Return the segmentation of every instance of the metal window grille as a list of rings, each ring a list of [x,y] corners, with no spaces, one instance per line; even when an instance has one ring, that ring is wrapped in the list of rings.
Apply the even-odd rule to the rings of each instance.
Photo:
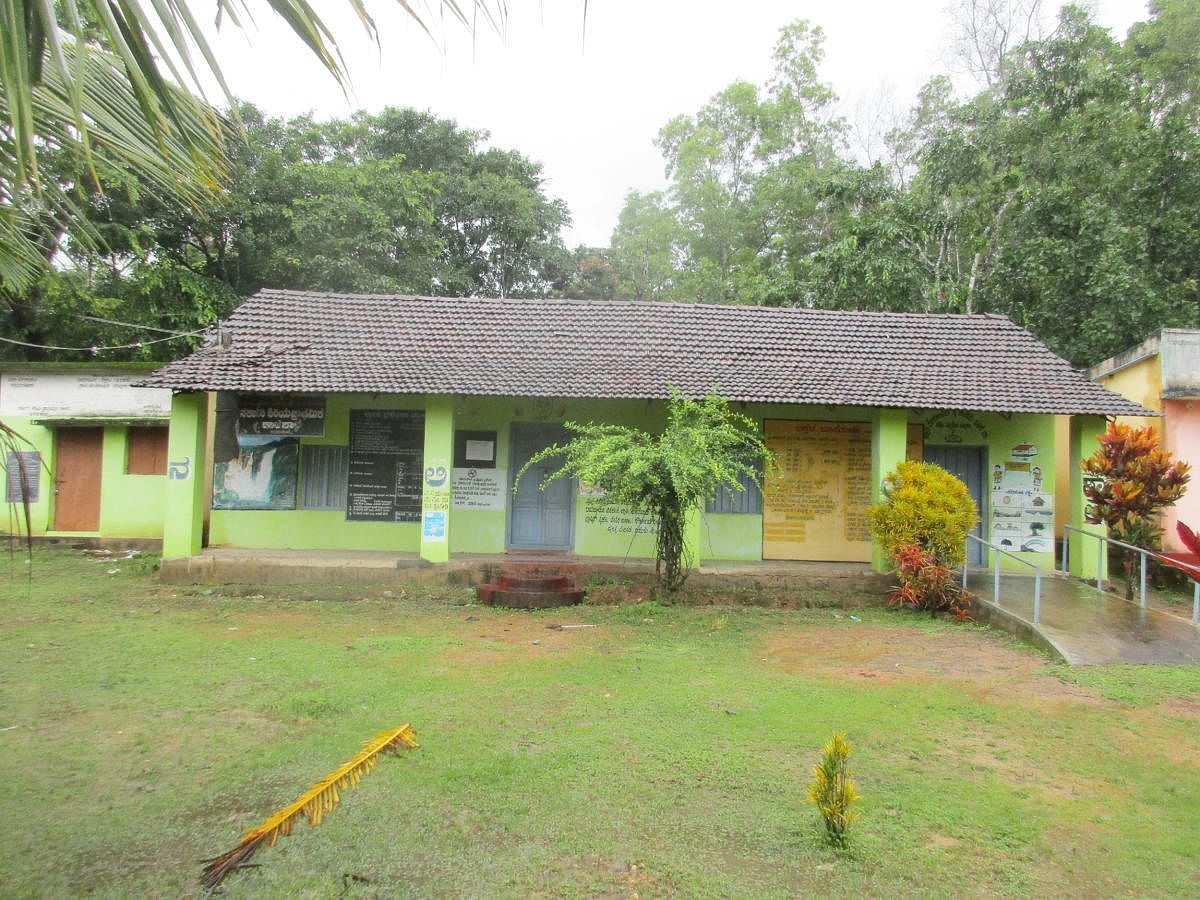
[[[705,509],[707,513],[722,514],[761,514],[762,508],[761,490],[749,475],[743,475],[738,479],[743,489],[739,491],[730,489],[724,486],[719,487],[714,497],[707,501]]]
[[[9,451],[6,455],[6,503],[34,502],[39,500],[39,491],[41,460],[39,451]],[[22,480],[22,468],[24,472],[24,484]]]
[[[348,448],[339,446],[305,445],[302,449],[301,509],[346,509],[348,470]]]

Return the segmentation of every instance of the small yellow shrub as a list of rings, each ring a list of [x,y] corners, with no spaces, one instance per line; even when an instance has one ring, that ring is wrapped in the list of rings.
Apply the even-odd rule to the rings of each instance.
[[[836,846],[844,846],[848,839],[847,833],[850,825],[860,814],[850,808],[859,801],[857,791],[848,762],[851,746],[844,732],[834,734],[824,746],[822,762],[813,767],[814,779],[808,789],[807,796],[809,801],[816,805],[822,816],[829,841]]]
[[[933,463],[909,461],[901,463],[886,478],[884,484],[885,503],[870,508],[871,532],[889,557],[893,557],[900,546],[915,544],[932,554],[938,563],[955,569],[963,564],[965,537],[978,520],[977,510],[965,484],[957,478]]]

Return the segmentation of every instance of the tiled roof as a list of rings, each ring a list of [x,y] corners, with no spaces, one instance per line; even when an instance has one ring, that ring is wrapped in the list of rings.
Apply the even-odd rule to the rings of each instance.
[[[1143,408],[1093,383],[1007,318],[988,315],[942,315],[685,304],[360,295],[263,290],[237,309],[222,326],[227,349],[220,342],[164,367],[141,383],[180,390],[231,390],[265,392],[353,392],[613,398],[662,398],[672,384],[687,395],[699,396],[716,386],[725,397],[736,401],[1076,414],[1146,414]]]

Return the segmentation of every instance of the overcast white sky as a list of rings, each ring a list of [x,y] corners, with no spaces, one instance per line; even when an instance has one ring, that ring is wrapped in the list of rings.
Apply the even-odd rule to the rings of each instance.
[[[473,38],[459,26],[433,24],[441,50],[393,2],[367,0],[379,28],[380,47],[364,39],[361,25],[338,10],[346,4],[315,1],[321,14],[334,7],[330,20],[349,64],[354,94],[348,99],[309,54],[264,12],[245,35],[226,25],[216,42],[217,54],[234,94],[275,115],[290,116],[311,111],[320,118],[343,116],[360,107],[375,112],[386,106],[413,106],[457,121],[461,127],[489,130],[493,145],[517,150],[543,164],[547,192],[566,201],[575,223],[566,235],[567,244],[607,245],[627,190],[653,190],[665,185],[661,157],[652,142],[658,130],[674,115],[694,112],[711,96],[738,78],[760,84],[768,76],[777,29],[801,17],[823,28],[826,35],[823,78],[837,90],[849,119],[886,93],[903,110],[927,78],[951,68],[944,48],[948,31],[947,0],[843,0],[820,2],[759,0],[589,0],[585,27],[582,0],[510,0],[506,32],[500,35],[481,26]],[[1093,0],[1099,21],[1122,39],[1132,23],[1147,17],[1145,0]]]

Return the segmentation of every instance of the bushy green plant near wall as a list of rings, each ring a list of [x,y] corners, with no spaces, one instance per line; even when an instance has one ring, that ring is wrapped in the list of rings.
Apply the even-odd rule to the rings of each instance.
[[[565,461],[542,485],[560,477],[577,477],[581,482],[602,489],[612,502],[628,505],[652,518],[656,524],[656,571],[661,584],[669,591],[677,590],[685,582],[690,562],[685,555],[684,530],[687,517],[722,486],[742,491],[741,477],[760,483],[759,471],[771,460],[759,427],[747,417],[730,409],[728,402],[714,390],[698,401],[685,397],[672,387],[667,407],[668,421],[661,435],[622,425],[567,422],[566,427],[576,435],[564,445],[554,445],[534,456],[517,475],[516,483],[536,462],[563,454]]]
[[[900,463],[884,480],[884,502],[870,509],[871,534],[891,559],[900,547],[914,544],[931,553],[937,562],[951,568],[961,567],[965,559],[964,546],[967,534],[978,520],[978,512],[965,484],[957,478],[938,466],[931,463],[909,461]]]

